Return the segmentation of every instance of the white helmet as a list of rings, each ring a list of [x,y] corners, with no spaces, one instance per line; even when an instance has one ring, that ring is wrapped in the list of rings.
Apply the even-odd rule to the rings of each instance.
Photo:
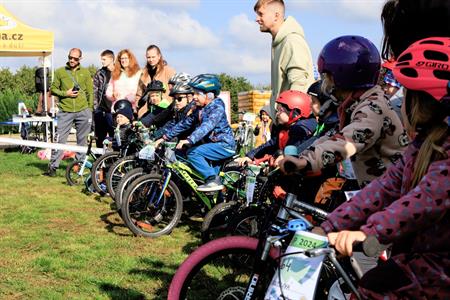
[[[177,83],[181,82],[186,84],[187,83],[191,80],[191,75],[187,73],[181,72],[179,73],[177,73],[170,78],[168,82],[168,84],[170,84],[174,85]]]

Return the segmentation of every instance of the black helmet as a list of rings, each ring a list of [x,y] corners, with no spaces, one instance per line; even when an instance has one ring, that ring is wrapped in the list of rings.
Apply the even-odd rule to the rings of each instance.
[[[157,80],[153,80],[147,85],[146,90],[147,92],[154,91],[159,91],[163,93],[165,93],[166,89],[165,85],[161,81]]]
[[[126,99],[122,99],[115,102],[113,107],[113,111],[116,112],[123,109],[128,108],[132,110],[132,105],[130,101]]]
[[[124,99],[120,100],[118,100],[114,105],[113,110],[114,108],[114,113],[115,115],[120,114],[126,116],[131,122],[133,119],[133,110],[132,105],[128,100]]]
[[[320,103],[322,104],[326,102],[326,101],[330,99],[330,96],[322,92],[321,88],[322,82],[322,80],[321,80],[313,83],[308,89],[307,94],[313,96],[317,97]]]
[[[179,82],[175,84],[170,93],[169,96],[173,97],[176,94],[193,94],[193,91],[192,87],[187,84],[183,82]]]

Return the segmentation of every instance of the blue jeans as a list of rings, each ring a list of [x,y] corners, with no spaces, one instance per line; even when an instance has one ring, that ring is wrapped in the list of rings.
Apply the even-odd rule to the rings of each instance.
[[[192,148],[187,151],[187,158],[189,162],[205,179],[218,175],[219,169],[214,167],[214,162],[215,162],[231,157],[235,154],[234,150],[226,148],[222,143],[208,143],[206,144],[200,145]]]

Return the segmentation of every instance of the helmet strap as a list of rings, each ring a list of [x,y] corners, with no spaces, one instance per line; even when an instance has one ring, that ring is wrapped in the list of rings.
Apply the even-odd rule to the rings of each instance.
[[[289,126],[296,122],[302,117],[301,114],[297,114],[295,113],[295,109],[292,109],[289,114],[289,120],[287,124],[285,125]]]

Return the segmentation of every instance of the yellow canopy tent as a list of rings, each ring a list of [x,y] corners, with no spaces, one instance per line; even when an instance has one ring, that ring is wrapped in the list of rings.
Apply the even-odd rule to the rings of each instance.
[[[1,5],[0,6],[0,57],[42,57],[44,64],[44,90],[47,90],[47,85],[50,84],[46,82],[47,77],[45,73],[47,69],[45,63],[46,57],[52,54],[54,46],[54,33],[49,31],[33,28],[21,22]],[[44,111],[47,111],[47,101],[44,101]],[[48,140],[48,128],[46,130],[46,140]],[[52,124],[52,132],[54,132],[54,127]],[[46,128],[47,128],[48,123],[46,123]]]
[[[54,36],[53,32],[33,28],[19,21],[0,4],[0,56],[46,56],[52,53],[54,45]]]

